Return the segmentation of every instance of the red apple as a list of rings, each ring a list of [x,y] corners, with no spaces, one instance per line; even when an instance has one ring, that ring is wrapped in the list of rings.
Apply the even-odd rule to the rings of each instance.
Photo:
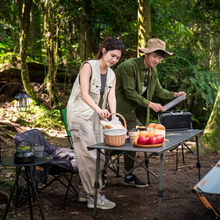
[[[139,137],[137,140],[137,144],[142,145],[147,145],[148,143],[148,138],[143,136]]]
[[[152,137],[150,137],[148,141],[149,144],[151,145],[158,144],[158,140],[156,136]]]
[[[164,139],[164,136],[162,134],[158,134],[154,136],[157,137],[158,143],[159,145],[159,143],[163,143]]]

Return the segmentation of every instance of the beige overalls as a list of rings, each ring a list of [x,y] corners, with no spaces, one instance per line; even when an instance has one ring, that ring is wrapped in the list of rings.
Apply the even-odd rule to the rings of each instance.
[[[70,131],[73,140],[73,144],[79,169],[79,173],[82,183],[83,189],[87,194],[94,195],[95,191],[94,184],[95,180],[96,158],[97,154],[96,150],[88,151],[87,147],[95,144],[103,142],[103,135],[102,128],[100,122],[100,116],[90,107],[81,99],[79,79],[79,73],[73,86],[73,87],[67,106],[67,117],[68,127]],[[91,65],[92,69],[92,76],[90,81],[89,94],[97,105],[99,104],[100,98],[101,80],[99,62],[98,60],[85,61]],[[109,91],[112,86],[112,83],[115,75],[111,68],[108,68],[105,88],[103,96],[102,109],[107,109],[107,102],[106,102]],[[105,157],[100,153],[100,168],[101,170],[104,166]],[[99,176],[99,187],[98,192],[100,192],[102,188],[102,184],[101,173]]]

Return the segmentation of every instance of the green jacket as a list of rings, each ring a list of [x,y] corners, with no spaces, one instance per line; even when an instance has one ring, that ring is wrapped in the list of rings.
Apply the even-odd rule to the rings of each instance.
[[[152,68],[152,74],[148,78],[148,82],[147,91],[142,95],[142,89],[145,77],[145,71],[146,73],[144,62],[144,56],[143,56],[139,58],[132,58],[127,60],[123,62],[117,67],[116,76],[116,94],[117,108],[116,112],[123,115],[123,116],[127,122],[130,119],[134,111],[136,111],[136,115],[140,122],[144,125],[146,124],[147,110],[148,104],[152,99],[154,95],[162,99],[173,99],[174,93],[162,88],[158,78],[157,71],[156,67]]]

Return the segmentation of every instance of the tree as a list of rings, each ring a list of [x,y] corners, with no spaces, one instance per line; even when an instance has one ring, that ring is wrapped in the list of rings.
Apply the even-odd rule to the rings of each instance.
[[[42,60],[42,53],[41,51],[42,47],[41,42],[42,36],[41,19],[41,12],[39,9],[37,4],[35,3],[33,3],[32,5],[31,16],[32,14],[31,21],[32,21],[31,26],[31,37],[30,41],[31,47],[31,54],[34,60],[36,60],[36,59],[41,62]]]
[[[32,2],[32,0],[24,0],[23,4],[23,8],[21,18],[21,25],[20,30],[21,28],[20,43],[20,48],[21,66],[21,75],[22,81],[27,92],[31,97],[32,99],[36,100],[35,93],[32,86],[31,86],[28,72],[27,61],[26,63],[28,45],[30,33],[30,14]]]
[[[202,150],[202,152],[207,153],[213,152],[216,153],[219,151],[220,141],[219,135],[220,127],[220,86],[216,98],[215,103],[213,109],[206,126],[203,133],[202,137],[200,139],[200,146]]]
[[[81,2],[81,18],[80,35],[79,39],[80,45],[80,51],[79,53],[81,61],[84,61],[88,59],[88,58],[92,58],[93,47],[92,44],[92,39],[93,33],[92,33],[91,14],[91,10],[90,6],[91,2],[90,0],[84,0],[82,1]]]
[[[138,8],[138,14],[137,18],[138,24],[138,46],[137,51],[139,57],[139,53],[138,49],[141,48],[145,48],[147,44],[147,42],[151,37],[151,9],[150,0],[138,0],[139,7]]]
[[[139,48],[144,48],[147,46],[147,42],[151,37],[151,9],[150,0],[138,0],[138,4],[139,4],[137,16],[138,18],[138,41],[137,54],[139,57]],[[150,117],[150,109],[151,108],[147,107],[147,121],[149,121]]]
[[[46,40],[46,44],[47,64],[47,71],[45,79],[46,83],[46,86],[50,99],[49,107],[51,108],[55,108],[57,103],[55,97],[53,87],[53,86],[57,85],[55,83],[55,74],[54,55],[54,39],[55,33],[54,26],[55,22],[54,13],[54,8],[51,1],[49,0],[45,0],[44,9],[45,7],[44,22],[44,36]]]

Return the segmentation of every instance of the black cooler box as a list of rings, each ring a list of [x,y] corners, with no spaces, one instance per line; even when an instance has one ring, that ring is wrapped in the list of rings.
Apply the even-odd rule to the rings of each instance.
[[[190,112],[182,111],[163,111],[165,112],[160,112],[158,113],[158,117],[159,123],[160,123],[165,126],[166,130],[174,129],[183,130],[188,129],[192,129],[191,118],[191,114]]]

